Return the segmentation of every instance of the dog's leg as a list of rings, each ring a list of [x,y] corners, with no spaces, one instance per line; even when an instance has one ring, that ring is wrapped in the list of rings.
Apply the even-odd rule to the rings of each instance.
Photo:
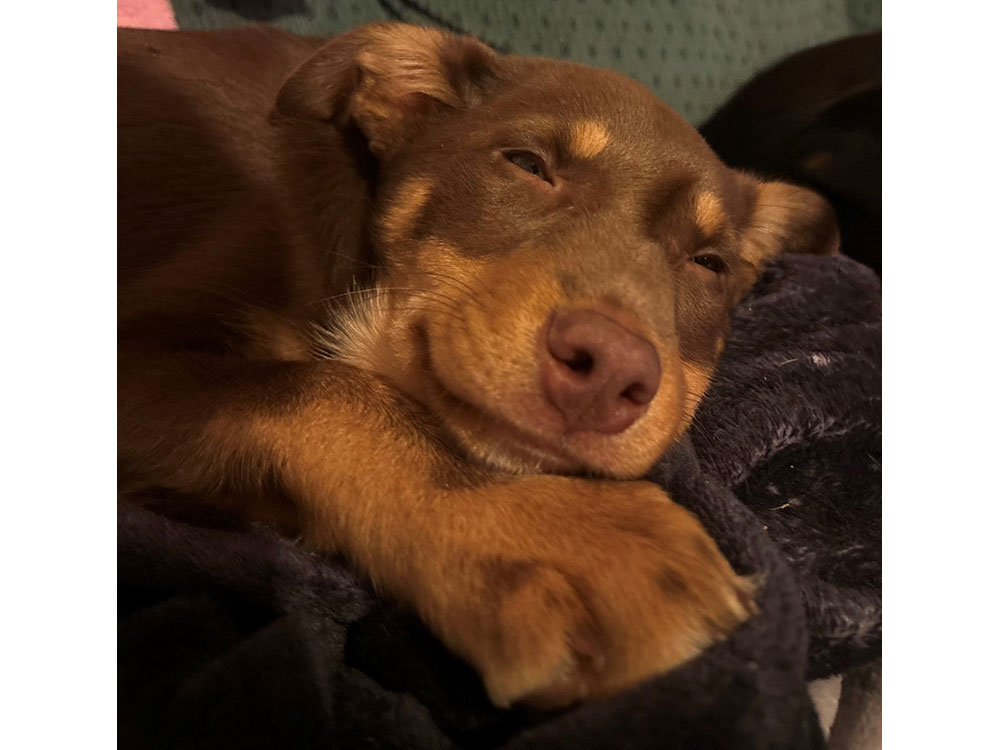
[[[339,362],[265,362],[199,354],[159,356],[124,352],[119,359],[119,451],[123,467],[146,466],[143,482],[189,493],[237,498],[244,515],[268,519],[267,493],[281,488],[291,501],[296,529],[311,546],[345,553],[379,588],[413,607],[448,646],[479,669],[492,699],[500,705],[523,699],[550,706],[609,693],[685,661],[733,629],[754,611],[749,584],[735,575],[698,522],[650,483],[585,480],[554,476],[500,476],[472,468],[448,447],[417,407],[383,383]]]

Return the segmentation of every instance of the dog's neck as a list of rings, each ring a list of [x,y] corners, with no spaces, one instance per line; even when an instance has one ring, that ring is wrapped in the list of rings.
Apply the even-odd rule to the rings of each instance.
[[[322,291],[309,307],[309,318],[324,315],[333,296],[357,286],[372,285],[376,258],[367,237],[378,169],[360,137],[350,131],[344,133],[320,123],[285,120],[274,114],[269,123],[275,130],[276,165],[285,191],[281,198],[290,221],[292,241],[303,266],[310,269],[321,267],[327,269],[322,279],[312,279],[322,283]]]

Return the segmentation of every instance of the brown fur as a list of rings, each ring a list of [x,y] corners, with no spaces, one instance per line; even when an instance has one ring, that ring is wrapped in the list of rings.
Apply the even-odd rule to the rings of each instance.
[[[753,614],[752,586],[734,573],[695,519],[640,476],[688,424],[721,353],[731,311],[767,258],[782,250],[825,251],[835,248],[835,230],[824,202],[797,187],[762,183],[723,166],[689,125],[640,86],[616,74],[566,63],[501,56],[473,40],[397,24],[362,27],[327,44],[265,29],[199,33],[119,32],[119,458],[122,489],[165,488],[248,518],[274,524],[319,549],[344,553],[384,592],[413,607],[448,646],[478,668],[493,701],[557,705],[608,694],[688,660]],[[539,384],[540,332],[554,310],[594,309],[652,344],[661,363],[658,391],[636,422],[619,433],[567,432]],[[517,154],[528,154],[542,173],[529,173]]]

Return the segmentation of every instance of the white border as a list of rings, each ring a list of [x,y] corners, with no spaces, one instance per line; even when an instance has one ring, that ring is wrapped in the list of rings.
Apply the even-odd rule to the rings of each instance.
[[[1000,297],[997,226],[1000,209],[997,112],[998,35],[997,12],[988,3],[925,4],[890,2],[884,15],[884,332],[884,590],[885,594],[884,689],[884,748],[983,748],[996,744],[997,617],[995,573],[1000,546],[998,513],[996,384],[1000,377],[995,331]]]
[[[1,546],[4,638],[0,659],[4,700],[0,747],[112,747],[116,742],[115,452],[116,184],[115,128],[116,88],[112,3],[13,3],[4,9],[4,44],[0,46],[0,68],[3,72],[3,236],[0,242],[0,315],[4,356],[2,393],[3,539]]]

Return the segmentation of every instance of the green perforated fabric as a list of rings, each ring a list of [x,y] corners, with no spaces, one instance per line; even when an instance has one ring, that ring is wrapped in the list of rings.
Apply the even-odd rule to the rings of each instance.
[[[881,0],[565,0],[556,3],[537,0],[222,0],[172,0],[179,27],[191,29],[221,28],[262,22],[305,35],[335,35],[367,21],[393,19],[469,32],[507,52],[567,59],[622,71],[649,87],[691,121],[699,124],[747,79],[790,53],[845,36],[881,28]]]

